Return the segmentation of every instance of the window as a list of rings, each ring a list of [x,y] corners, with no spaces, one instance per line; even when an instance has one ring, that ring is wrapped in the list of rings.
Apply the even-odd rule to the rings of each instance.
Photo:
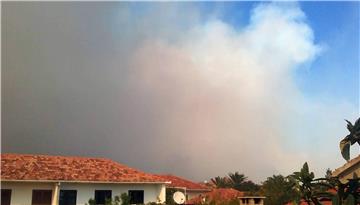
[[[95,190],[95,201],[97,205],[104,205],[106,200],[107,199],[111,199],[112,195],[112,191],[110,190]]]
[[[142,190],[129,190],[130,203],[131,204],[144,204],[144,191]]]
[[[254,200],[255,204],[260,204],[261,202],[261,198],[255,198]]]
[[[75,190],[60,190],[59,201],[59,205],[76,205],[76,203],[77,191]]]
[[[11,197],[11,190],[9,189],[1,189],[1,205],[10,205]]]
[[[32,193],[32,205],[51,205],[52,194],[52,190],[33,190]]]

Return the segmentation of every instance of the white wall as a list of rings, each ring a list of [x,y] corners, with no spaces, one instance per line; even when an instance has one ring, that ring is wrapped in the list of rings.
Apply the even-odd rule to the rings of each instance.
[[[112,196],[119,195],[122,193],[128,193],[128,190],[144,190],[144,203],[153,202],[157,202],[159,197],[161,202],[165,202],[165,185],[157,184],[100,184],[78,183],[60,183],[60,190],[77,190],[77,205],[83,205],[88,202],[89,199],[94,197],[95,190],[112,190]],[[42,183],[20,182],[1,182],[2,189],[12,189],[11,205],[31,205],[32,193],[32,189],[53,189],[55,183]]]

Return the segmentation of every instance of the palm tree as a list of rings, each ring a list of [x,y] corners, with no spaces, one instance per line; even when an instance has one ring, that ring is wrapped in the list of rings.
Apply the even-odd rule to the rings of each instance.
[[[225,188],[230,187],[229,180],[227,177],[222,177],[218,176],[216,177],[211,179],[212,183],[218,188]]]
[[[232,187],[232,188],[236,189],[240,191],[243,184],[247,178],[244,174],[240,174],[237,172],[233,173],[229,173],[228,175],[230,179],[230,183]]]
[[[347,120],[345,120],[347,123],[347,129],[348,129],[350,133],[342,140],[340,142],[340,150],[342,155],[345,160],[349,161],[350,159],[350,146],[356,143],[358,143],[360,146],[360,118],[358,118],[355,123],[354,126],[351,122]]]

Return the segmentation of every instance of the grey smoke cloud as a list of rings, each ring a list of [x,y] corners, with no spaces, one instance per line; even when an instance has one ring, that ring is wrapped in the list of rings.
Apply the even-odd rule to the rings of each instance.
[[[201,180],[239,170],[258,182],[275,173],[288,174],[308,160],[320,175],[328,167],[333,168],[342,163],[340,156],[336,149],[338,141],[345,133],[344,127],[335,123],[340,119],[356,116],[355,106],[346,102],[327,102],[317,99],[308,99],[301,93],[293,78],[293,73],[302,63],[309,63],[321,54],[323,48],[314,41],[314,34],[306,22],[306,16],[296,4],[260,4],[253,11],[249,25],[239,31],[214,16],[206,20],[196,6],[189,3],[145,3],[137,5],[130,3],[26,3],[4,2],[2,13],[3,86],[2,121],[2,152],[39,153],[70,155],[103,156],[150,172],[171,173],[197,180]],[[326,140],[326,146],[321,145]]]

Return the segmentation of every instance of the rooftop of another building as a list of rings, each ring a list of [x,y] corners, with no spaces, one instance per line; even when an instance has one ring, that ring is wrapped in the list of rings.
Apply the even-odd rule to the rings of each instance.
[[[167,184],[167,187],[172,188],[186,188],[187,191],[209,191],[211,190],[207,187],[199,183],[193,182],[187,179],[186,179],[176,176],[168,174],[164,175],[157,175],[157,176],[161,177],[166,181],[172,182],[170,183],[172,184]]]

